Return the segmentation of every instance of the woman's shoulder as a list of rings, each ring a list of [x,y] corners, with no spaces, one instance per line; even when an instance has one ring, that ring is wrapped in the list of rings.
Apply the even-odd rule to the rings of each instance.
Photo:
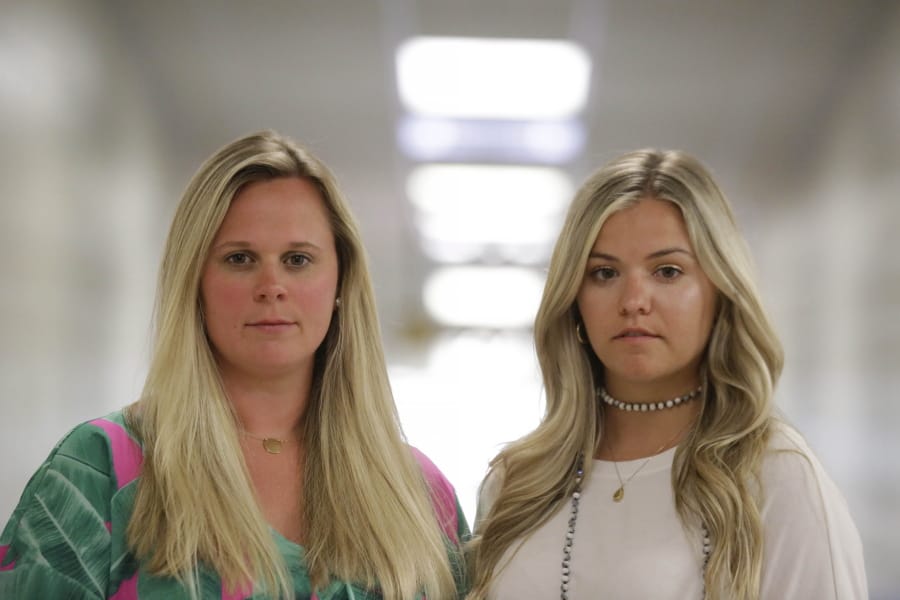
[[[799,431],[788,423],[781,421],[774,421],[772,427],[766,450],[764,454],[761,469],[763,479],[771,481],[794,481],[817,480],[823,477],[827,478],[826,472],[807,441]]]
[[[468,528],[461,510],[454,487],[443,473],[430,458],[417,448],[413,446],[408,446],[421,471],[430,491],[432,503],[442,529],[451,539],[458,539],[468,535]]]
[[[808,443],[800,432],[794,427],[786,421],[776,419],[771,422],[770,430],[771,434],[768,443],[768,451],[775,451],[789,450],[805,452],[810,452]]]
[[[479,497],[483,497],[487,501],[492,504],[500,490],[506,477],[506,470],[504,465],[500,460],[491,464],[479,487]]]
[[[59,441],[29,481],[0,538],[0,551],[4,548],[9,571],[16,564],[16,573],[0,585],[16,585],[17,578],[38,577],[47,578],[51,586],[67,580],[66,589],[86,585],[91,588],[108,575],[106,563],[101,558],[109,558],[111,523],[115,522],[113,501],[119,489],[136,477],[140,461],[140,449],[127,432],[121,413],[117,412],[76,425]]]
[[[478,489],[477,500],[475,524],[475,530],[477,531],[479,527],[479,523],[487,516],[499,496],[506,474],[505,468],[502,461],[498,460],[493,462]]]
[[[410,445],[408,448],[415,459],[427,481],[431,486],[438,485],[442,487],[447,487],[451,490],[454,489],[452,485],[443,473],[431,459],[419,449]]]
[[[852,522],[844,495],[819,460],[804,437],[796,429],[784,423],[778,423],[773,430],[761,470],[761,480],[763,491],[763,512],[769,514],[768,518],[782,521],[786,532],[791,522],[795,525],[805,522],[812,527],[823,527],[832,521]]]
[[[446,497],[450,501],[455,501],[455,489],[449,480],[431,459],[419,449],[413,446],[408,446],[422,473],[428,485],[432,491]]]
[[[142,451],[127,427],[123,413],[119,410],[101,417],[82,422],[71,429],[58,441],[32,479],[45,477],[48,471],[60,476],[88,476],[92,479],[99,477],[115,478],[116,488],[122,488],[137,477],[142,460]]]
[[[122,410],[117,410],[102,417],[89,420],[76,425],[61,439],[48,458],[48,462],[53,462],[59,466],[71,461],[77,464],[116,477],[117,487],[121,488],[137,476],[142,459],[142,449],[128,427]]]
[[[763,589],[785,591],[784,597],[793,597],[802,593],[804,597],[829,598],[864,598],[866,586],[861,541],[844,496],[818,459],[804,437],[794,427],[782,422],[774,424],[760,470],[760,479],[763,495],[760,510],[766,532],[766,564],[763,575]],[[802,570],[796,562],[802,558]],[[806,575],[799,577],[801,571]]]

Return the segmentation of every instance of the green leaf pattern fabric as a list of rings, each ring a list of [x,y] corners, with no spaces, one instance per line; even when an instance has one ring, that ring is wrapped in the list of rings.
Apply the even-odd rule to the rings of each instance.
[[[16,508],[0,536],[0,597],[4,600],[58,599],[75,600],[189,600],[189,593],[177,580],[152,576],[144,571],[127,547],[125,536],[142,459],[140,448],[127,431],[121,410],[104,418],[79,425],[61,440],[28,483]],[[303,558],[303,549],[273,531],[275,541],[290,569],[297,600],[375,600],[381,596],[377,591],[362,589],[348,582],[334,581],[325,589],[313,593]],[[468,527],[452,487],[428,459],[413,449],[432,488],[436,511],[452,544],[469,538]],[[218,575],[208,569],[200,569],[201,598],[230,600],[257,599],[264,597],[225,591]],[[461,598],[464,592],[464,582],[458,581]],[[458,555],[451,551],[451,558],[457,563]]]

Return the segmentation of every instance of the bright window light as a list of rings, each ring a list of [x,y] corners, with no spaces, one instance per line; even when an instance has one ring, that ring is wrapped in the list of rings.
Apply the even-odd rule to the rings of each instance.
[[[543,288],[544,278],[538,270],[516,267],[456,266],[441,268],[431,274],[426,281],[423,292],[423,299],[426,310],[439,323],[450,326],[478,328],[527,328],[533,324]]]
[[[407,110],[419,115],[467,118],[500,119],[561,119],[575,116],[585,105],[588,94],[591,64],[587,54],[580,46],[567,41],[488,38],[418,37],[404,42],[397,51],[396,60],[399,95]]]
[[[459,120],[455,119],[408,116],[399,122],[397,134],[400,147],[408,157],[416,161],[433,162],[483,162],[563,164],[575,159],[583,149],[586,137],[583,125],[576,120],[544,121]]]
[[[427,165],[416,168],[407,180],[407,193],[416,210],[415,221],[426,247],[449,249],[465,257],[472,252],[471,248],[485,245],[539,247],[542,253],[555,237],[572,192],[571,179],[561,170],[549,167],[458,165]]]

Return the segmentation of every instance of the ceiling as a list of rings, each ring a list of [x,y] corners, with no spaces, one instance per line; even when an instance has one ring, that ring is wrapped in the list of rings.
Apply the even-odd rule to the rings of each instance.
[[[795,170],[798,155],[810,156],[808,145],[873,45],[891,3],[874,0],[850,2],[723,2],[712,0],[637,2],[622,0],[481,0],[477,1],[407,0],[304,2],[277,0],[255,3],[233,0],[207,6],[200,2],[109,2],[105,15],[143,81],[166,132],[190,156],[208,151],[209,142],[267,124],[279,125],[340,163],[385,175],[396,163],[393,130],[400,109],[395,90],[393,51],[401,40],[414,35],[447,35],[573,39],[586,48],[593,59],[592,91],[584,116],[591,137],[583,161],[588,165],[621,150],[649,144],[685,147],[730,173]]]
[[[266,127],[279,129],[314,149],[337,174],[361,222],[372,259],[377,290],[388,330],[421,326],[420,281],[431,266],[416,249],[403,182],[412,163],[397,150],[395,128],[403,112],[395,86],[394,50],[408,36],[429,35],[570,39],[582,45],[592,57],[592,75],[588,106],[580,116],[587,132],[587,145],[579,158],[565,166],[576,183],[592,169],[621,151],[647,146],[684,148],[709,163],[747,218],[779,202],[779,192],[800,182],[816,155],[817,137],[883,34],[879,25],[898,8],[889,1],[724,2],[713,0],[637,2],[629,0],[496,0],[264,1],[225,0],[215,3],[173,0],[124,2],[100,0],[87,4],[99,47],[115,49],[106,62],[118,65],[138,90],[136,96],[148,112],[168,182],[160,191],[170,211],[191,173],[215,148],[244,133]],[[57,12],[85,18],[73,5],[60,3]]]

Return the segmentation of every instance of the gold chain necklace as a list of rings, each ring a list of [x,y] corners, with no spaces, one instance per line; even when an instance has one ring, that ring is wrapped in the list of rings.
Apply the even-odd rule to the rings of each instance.
[[[261,442],[263,447],[268,454],[277,454],[281,453],[283,446],[290,441],[287,439],[281,439],[273,437],[266,437],[264,438],[256,436],[242,429],[241,433],[247,437]]]
[[[606,438],[604,440],[609,451],[620,486],[615,491],[612,496],[613,501],[620,502],[624,499],[625,487],[649,462],[653,458],[669,447],[674,443],[694,424],[692,420],[685,427],[680,430],[670,439],[662,445],[653,453],[645,459],[631,475],[623,481],[619,469],[612,446]]]

